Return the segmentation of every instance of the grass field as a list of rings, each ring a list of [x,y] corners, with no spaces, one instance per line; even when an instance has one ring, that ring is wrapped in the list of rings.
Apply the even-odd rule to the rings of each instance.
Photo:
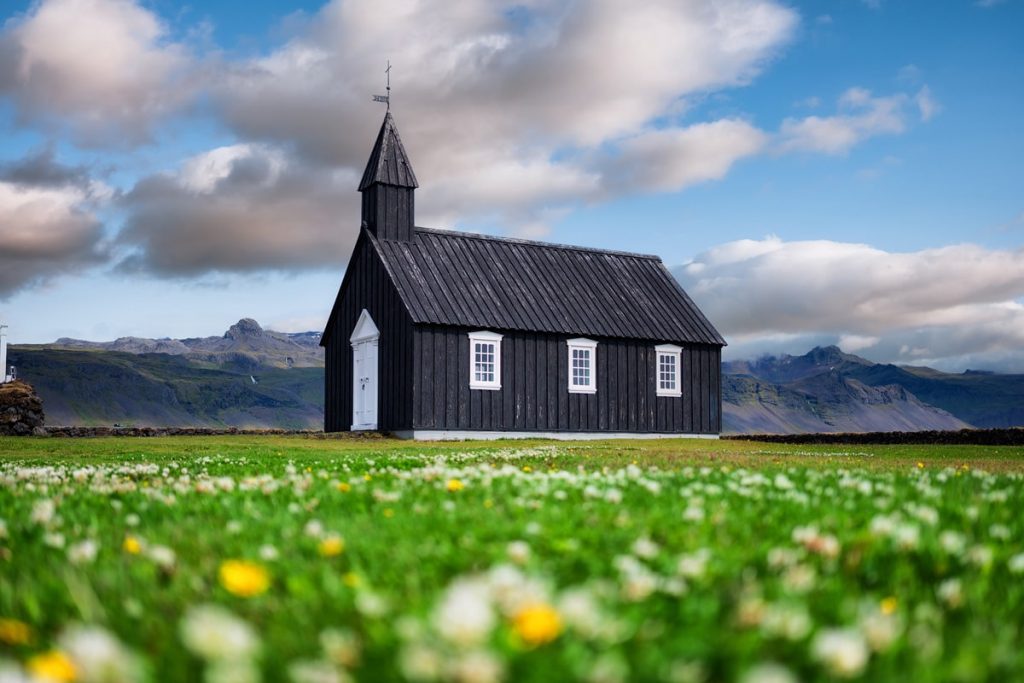
[[[792,446],[734,441],[419,443],[374,440],[243,436],[136,439],[0,439],[0,681],[311,681],[638,681],[780,683],[791,681],[1024,681],[1024,449],[972,446]]]

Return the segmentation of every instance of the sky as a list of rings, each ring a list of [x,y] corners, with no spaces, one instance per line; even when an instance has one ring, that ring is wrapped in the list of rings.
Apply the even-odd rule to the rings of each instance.
[[[218,335],[243,316],[282,332],[323,328],[360,226],[357,184],[385,111],[371,96],[384,93],[386,62],[391,62],[392,110],[420,184],[416,224],[659,255],[728,341],[726,359],[803,351],[828,343],[875,361],[1024,373],[1024,4],[1019,0],[811,0],[649,0],[639,4],[614,0],[356,0],[244,3],[211,0],[190,4],[169,0],[43,0],[3,3],[0,51],[0,315],[12,343],[42,343],[65,337],[107,341],[121,336],[182,337]]]

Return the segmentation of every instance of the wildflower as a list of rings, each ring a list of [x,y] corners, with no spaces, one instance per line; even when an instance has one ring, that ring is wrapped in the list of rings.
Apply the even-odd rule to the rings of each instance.
[[[70,546],[67,553],[69,562],[77,565],[93,563],[98,552],[99,547],[97,542],[91,539],[86,539]]]
[[[944,581],[937,587],[936,592],[938,597],[951,608],[956,609],[962,605],[964,599],[962,582],[957,578],[951,578]]]
[[[52,650],[47,652],[38,654],[29,659],[26,664],[26,669],[34,678],[49,682],[62,682],[75,680],[77,672],[73,662],[64,652]]]
[[[0,641],[8,645],[16,646],[28,644],[32,638],[32,631],[29,625],[19,620],[10,618],[0,618]]]
[[[859,625],[871,650],[881,652],[889,648],[894,641],[899,637],[903,630],[903,620],[893,612],[886,612],[884,606],[882,610],[870,612],[861,618]]]
[[[524,466],[523,465],[522,471],[526,473],[530,473],[532,472],[532,468],[528,465]]]
[[[964,550],[966,546],[966,537],[961,533],[950,530],[945,530],[939,534],[939,543],[945,552],[951,555],[960,555]]]
[[[1024,573],[1024,553],[1020,553],[1011,557],[1008,562],[1008,568],[1011,573],[1016,574],[1020,574]]]
[[[350,679],[347,674],[338,670],[329,662],[321,660],[300,660],[289,665],[288,669],[289,677],[293,683],[347,683]]]
[[[380,618],[386,615],[389,610],[389,605],[386,599],[378,593],[368,590],[362,590],[356,594],[355,605],[356,609],[364,616],[370,618]]]
[[[636,540],[632,546],[632,552],[639,557],[646,559],[652,559],[659,553],[660,547],[648,537],[641,537]]]
[[[494,625],[494,615],[486,584],[478,579],[457,579],[447,588],[434,616],[435,627],[443,638],[460,647],[468,647],[483,642],[489,635]]]
[[[340,482],[335,486],[339,492],[346,493],[352,491],[352,486],[347,482]]]
[[[142,550],[142,545],[139,539],[132,535],[127,535],[124,540],[122,545],[122,549],[129,554],[136,555],[140,554]]]
[[[812,644],[812,654],[814,658],[822,662],[832,674],[839,677],[850,678],[855,677],[862,673],[868,662],[869,652],[867,644],[862,634],[853,629],[823,629],[815,638]]]
[[[261,559],[267,562],[276,561],[279,557],[279,552],[275,546],[269,544],[265,544],[259,547],[258,553]]]
[[[354,572],[348,572],[342,576],[343,584],[350,588],[356,588],[361,585],[362,581],[359,575]]]
[[[323,524],[319,520],[311,519],[305,524],[303,533],[307,536],[314,538],[318,538],[322,536],[324,532]]]
[[[157,545],[147,550],[147,555],[157,566],[166,571],[170,571],[174,568],[176,561],[176,556],[173,550],[167,546]]]
[[[515,615],[513,624],[515,631],[523,641],[532,646],[542,645],[556,639],[562,631],[562,622],[559,613],[551,606],[545,603],[530,604]]]
[[[73,625],[64,631],[59,638],[59,644],[71,659],[76,670],[77,677],[86,682],[126,682],[139,681],[143,679],[143,667],[140,659],[126,648],[116,637],[106,630],[97,626]]]
[[[583,588],[565,590],[561,595],[558,605],[559,612],[568,625],[586,637],[592,637],[598,634],[602,623],[602,616],[591,592]]]
[[[202,605],[189,608],[181,622],[180,629],[182,641],[188,650],[199,657],[211,661],[219,660],[238,661],[249,659],[257,654],[260,646],[258,637],[250,625],[222,607],[214,605]]]
[[[55,503],[49,499],[41,499],[34,504],[31,513],[30,518],[33,522],[42,526],[47,526],[54,520],[56,508]]]
[[[891,615],[896,611],[898,604],[897,598],[890,596],[883,599],[880,604],[880,610],[883,615]]]
[[[920,469],[924,469],[925,466],[923,462],[919,461],[917,463],[917,468]]]
[[[506,547],[506,553],[511,561],[519,565],[524,565],[529,561],[530,555],[530,547],[525,541],[517,540],[509,543]]]
[[[740,683],[797,683],[797,678],[790,670],[783,666],[772,662],[762,662],[755,665],[746,671],[744,675],[740,678]]]
[[[414,681],[429,681],[438,679],[441,674],[443,661],[441,655],[436,650],[421,644],[415,644],[402,650],[399,659],[399,666],[405,678]]]
[[[463,490],[465,486],[462,481],[456,478],[447,480],[446,489],[449,492],[457,492]]]
[[[677,571],[681,576],[692,579],[700,579],[705,575],[707,568],[707,564],[710,558],[710,551],[704,547],[692,553],[681,555],[678,560]]]
[[[324,557],[334,557],[343,553],[345,548],[344,540],[340,536],[334,535],[329,535],[320,541],[318,548],[319,554]]]
[[[484,651],[473,651],[464,655],[454,662],[452,674],[455,681],[459,683],[496,683],[501,680],[503,673],[501,662],[493,655]]]
[[[360,656],[360,642],[358,636],[348,629],[327,629],[321,633],[319,638],[322,649],[326,658],[332,662],[347,668],[352,668],[359,664]]]
[[[219,579],[222,586],[231,593],[240,597],[252,597],[266,592],[270,584],[270,577],[266,569],[259,564],[244,560],[227,560],[221,563],[219,570]]]

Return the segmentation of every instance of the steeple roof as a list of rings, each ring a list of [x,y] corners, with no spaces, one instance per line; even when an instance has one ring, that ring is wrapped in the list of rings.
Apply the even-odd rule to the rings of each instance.
[[[375,183],[411,188],[418,188],[418,183],[399,135],[392,115],[388,112],[384,119],[358,189],[361,193]]]

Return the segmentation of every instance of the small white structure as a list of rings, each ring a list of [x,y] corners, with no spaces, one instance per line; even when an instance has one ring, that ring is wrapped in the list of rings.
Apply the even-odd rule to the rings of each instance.
[[[7,364],[7,342],[5,330],[7,326],[0,324],[0,384],[11,381],[13,378],[9,372]]]

